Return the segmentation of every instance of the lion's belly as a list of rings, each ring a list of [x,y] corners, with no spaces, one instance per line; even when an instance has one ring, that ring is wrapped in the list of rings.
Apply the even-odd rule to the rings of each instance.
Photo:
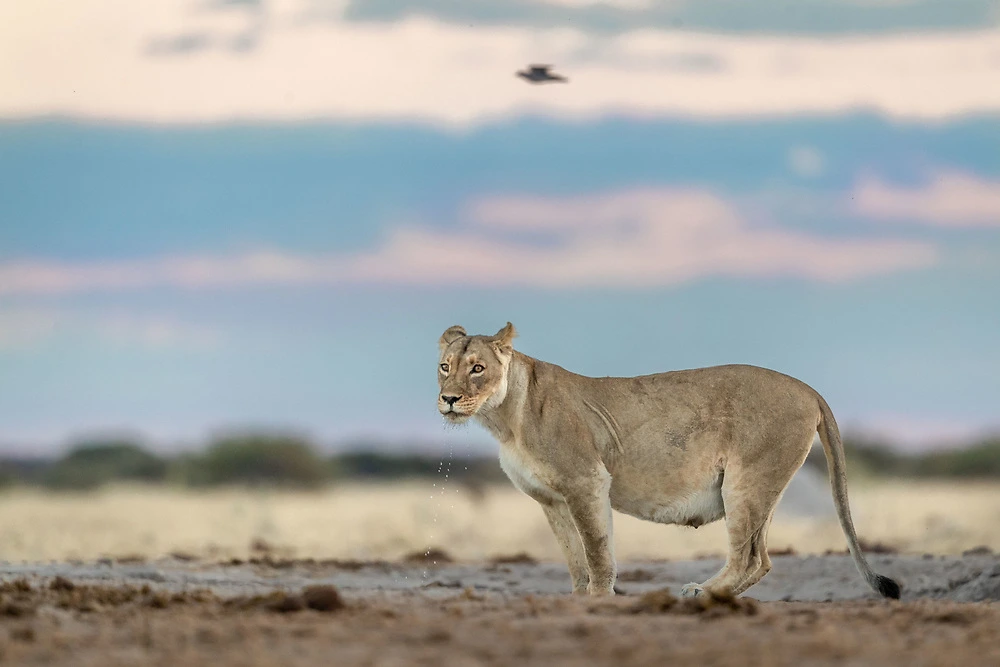
[[[696,527],[713,522],[724,517],[725,513],[721,490],[722,476],[718,475],[684,489],[671,494],[669,484],[652,488],[643,484],[629,484],[627,479],[613,478],[610,492],[612,507],[618,511],[642,519],[659,523],[684,525]]]

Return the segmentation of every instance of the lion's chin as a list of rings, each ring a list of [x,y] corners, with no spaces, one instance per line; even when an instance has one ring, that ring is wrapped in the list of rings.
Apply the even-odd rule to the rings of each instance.
[[[442,413],[443,418],[449,423],[457,425],[465,423],[470,419],[472,415],[459,413],[452,411]]]

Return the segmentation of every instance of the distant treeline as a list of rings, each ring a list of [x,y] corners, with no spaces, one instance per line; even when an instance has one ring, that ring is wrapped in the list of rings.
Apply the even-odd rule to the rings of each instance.
[[[75,444],[59,459],[0,459],[0,487],[22,484],[58,490],[91,490],[113,482],[169,484],[194,488],[231,485],[297,488],[316,488],[343,480],[395,480],[448,474],[449,478],[468,485],[477,486],[505,479],[494,457],[453,459],[416,454],[385,454],[372,451],[356,451],[327,456],[305,438],[289,435],[249,434],[221,438],[211,442],[200,452],[164,456],[153,452],[134,441],[89,441]]]
[[[868,439],[844,437],[844,445],[848,468],[852,473],[873,476],[885,476],[909,478],[929,478],[952,479],[1000,478],[1000,434],[964,446],[915,454],[905,453],[884,443]],[[826,470],[825,456],[821,447],[815,446],[807,462]]]
[[[448,476],[453,481],[473,488],[506,480],[495,457],[453,458],[415,454],[391,454],[365,450],[325,455],[307,439],[291,435],[249,434],[224,437],[210,442],[202,451],[168,456],[154,453],[137,442],[118,440],[80,442],[58,459],[0,459],[0,487],[26,485],[58,490],[91,490],[113,482],[168,484],[193,488],[230,485],[300,488],[316,488],[344,481],[381,481]],[[881,443],[849,438],[844,441],[851,475],[933,478],[1000,478],[1000,436],[958,449],[920,454],[906,454]],[[806,464],[826,469],[822,450],[816,446]]]

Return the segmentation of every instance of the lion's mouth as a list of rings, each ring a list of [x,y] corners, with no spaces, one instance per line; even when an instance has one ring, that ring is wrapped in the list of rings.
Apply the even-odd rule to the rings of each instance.
[[[462,413],[449,408],[450,409],[441,412],[442,416],[450,422],[457,423],[464,421],[470,418],[471,414]]]

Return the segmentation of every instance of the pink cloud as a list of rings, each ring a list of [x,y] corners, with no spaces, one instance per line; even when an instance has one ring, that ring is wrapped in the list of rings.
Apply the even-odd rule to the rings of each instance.
[[[927,185],[916,187],[893,186],[872,175],[862,178],[853,190],[851,205],[855,213],[879,220],[922,223],[946,227],[1000,227],[1000,181],[989,181],[958,170],[941,170],[935,174]]]
[[[836,281],[930,265],[936,260],[936,249],[924,243],[886,239],[836,239],[777,229],[752,229],[727,202],[707,192],[695,190],[634,190],[577,198],[496,198],[481,201],[470,207],[469,214],[475,224],[470,231],[448,235],[440,233],[409,240],[423,248],[442,247],[460,248],[474,258],[483,280],[556,286],[603,284],[629,286],[670,284],[711,275],[772,277],[787,276],[827,281]],[[525,242],[503,241],[503,234],[511,231],[540,230],[557,232],[555,245],[543,248]],[[483,246],[486,240],[499,238],[498,245]]]
[[[91,262],[17,261],[0,265],[0,294],[33,293],[56,293],[147,288],[166,285],[177,287],[221,287],[257,283],[282,283],[299,282],[312,273],[300,259],[277,253],[254,253],[235,257],[172,257],[138,260]]]
[[[150,348],[171,348],[176,347],[199,348],[216,346],[221,340],[221,333],[212,327],[181,321],[169,316],[157,315],[137,315],[121,311],[85,312],[47,308],[0,309],[0,351],[5,350],[30,348],[57,336],[94,337],[120,345],[134,345]]]
[[[46,261],[22,261],[0,265],[0,294],[35,294],[170,287],[200,289],[263,285],[334,285],[353,284],[525,286],[543,287],[608,286],[631,287],[668,285],[708,276],[787,277],[833,282],[930,266],[938,259],[934,246],[911,240],[827,237],[780,229],[760,229],[749,226],[729,203],[707,192],[696,190],[629,190],[576,198],[495,197],[470,204],[463,224],[451,230],[410,227],[396,228],[380,246],[357,254],[300,255],[271,251],[226,257],[172,257],[111,262],[74,263]],[[538,233],[548,235],[542,242],[529,236]]]

